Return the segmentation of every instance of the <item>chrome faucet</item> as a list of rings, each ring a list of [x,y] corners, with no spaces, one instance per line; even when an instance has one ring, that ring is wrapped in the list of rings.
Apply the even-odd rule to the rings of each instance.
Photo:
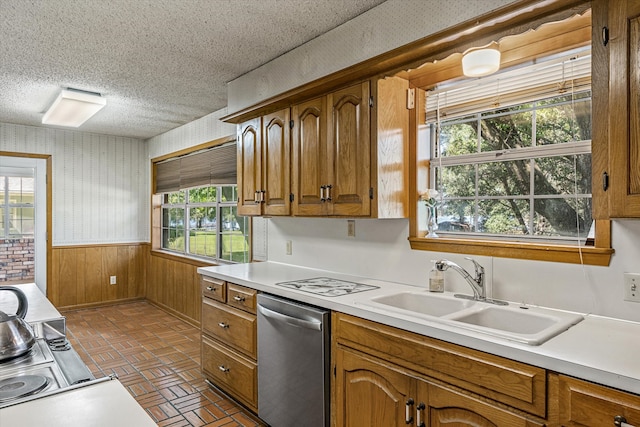
[[[486,298],[485,276],[484,268],[475,260],[469,257],[465,257],[465,259],[472,261],[475,268],[475,278],[468,271],[451,261],[444,259],[437,261],[435,265],[437,270],[444,271],[451,268],[461,274],[471,287],[473,291],[473,297],[465,295],[457,294],[453,296],[460,298],[472,299],[476,301],[482,301],[506,306],[507,302]]]

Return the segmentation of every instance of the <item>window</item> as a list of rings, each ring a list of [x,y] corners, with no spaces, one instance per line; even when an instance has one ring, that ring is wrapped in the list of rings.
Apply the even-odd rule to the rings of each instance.
[[[590,52],[581,51],[540,64],[491,77],[436,90],[427,96],[427,121],[431,138],[430,180],[441,195],[436,212],[439,235],[453,237],[457,235],[506,240],[549,241],[585,240],[592,226],[591,205],[591,121]],[[426,216],[426,207],[419,211],[419,219]]]
[[[249,252],[249,230],[248,219],[237,215],[237,187],[233,185],[221,185],[194,188],[162,194],[162,241],[161,248],[179,253],[232,262],[248,262]]]
[[[0,228],[0,238],[7,239],[18,239],[26,237],[33,238],[34,234],[35,215],[34,198],[35,194],[34,189],[34,173],[33,168],[2,168],[0,171],[0,217],[2,220],[2,225]]]

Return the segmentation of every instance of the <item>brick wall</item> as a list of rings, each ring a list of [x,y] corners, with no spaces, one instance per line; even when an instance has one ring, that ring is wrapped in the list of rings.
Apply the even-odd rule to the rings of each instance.
[[[0,239],[0,283],[5,282],[24,282],[34,280],[35,275],[34,262],[35,247],[33,238],[24,238],[20,239]]]

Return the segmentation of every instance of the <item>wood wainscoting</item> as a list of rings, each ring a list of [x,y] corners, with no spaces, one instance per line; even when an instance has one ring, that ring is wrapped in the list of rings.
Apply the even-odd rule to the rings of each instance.
[[[198,267],[210,266],[213,264],[187,258],[181,257],[158,251],[151,251],[149,259],[148,279],[146,291],[146,297],[148,301],[195,326],[199,327],[201,319],[201,303],[202,299],[199,276],[196,271]]]
[[[146,288],[150,245],[146,243],[132,243],[128,244],[113,244],[70,246],[60,246],[52,248],[51,279],[48,284],[47,297],[59,309],[68,309],[88,307],[144,298],[146,294]],[[110,285],[110,276],[116,276],[116,285]]]
[[[200,326],[201,312],[201,296],[200,283],[197,268],[213,264],[152,250],[150,243],[131,243],[129,244],[112,244],[53,247],[52,252],[51,279],[48,285],[47,297],[60,310],[84,308],[144,299],[195,326]],[[116,285],[110,285],[110,276],[116,276]]]

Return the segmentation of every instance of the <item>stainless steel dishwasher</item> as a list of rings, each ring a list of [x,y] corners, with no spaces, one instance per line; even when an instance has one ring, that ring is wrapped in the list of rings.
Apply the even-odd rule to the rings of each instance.
[[[330,363],[330,311],[265,294],[259,294],[257,298],[258,306],[258,416],[273,427],[297,427],[303,425],[311,427],[327,427],[329,423]]]

